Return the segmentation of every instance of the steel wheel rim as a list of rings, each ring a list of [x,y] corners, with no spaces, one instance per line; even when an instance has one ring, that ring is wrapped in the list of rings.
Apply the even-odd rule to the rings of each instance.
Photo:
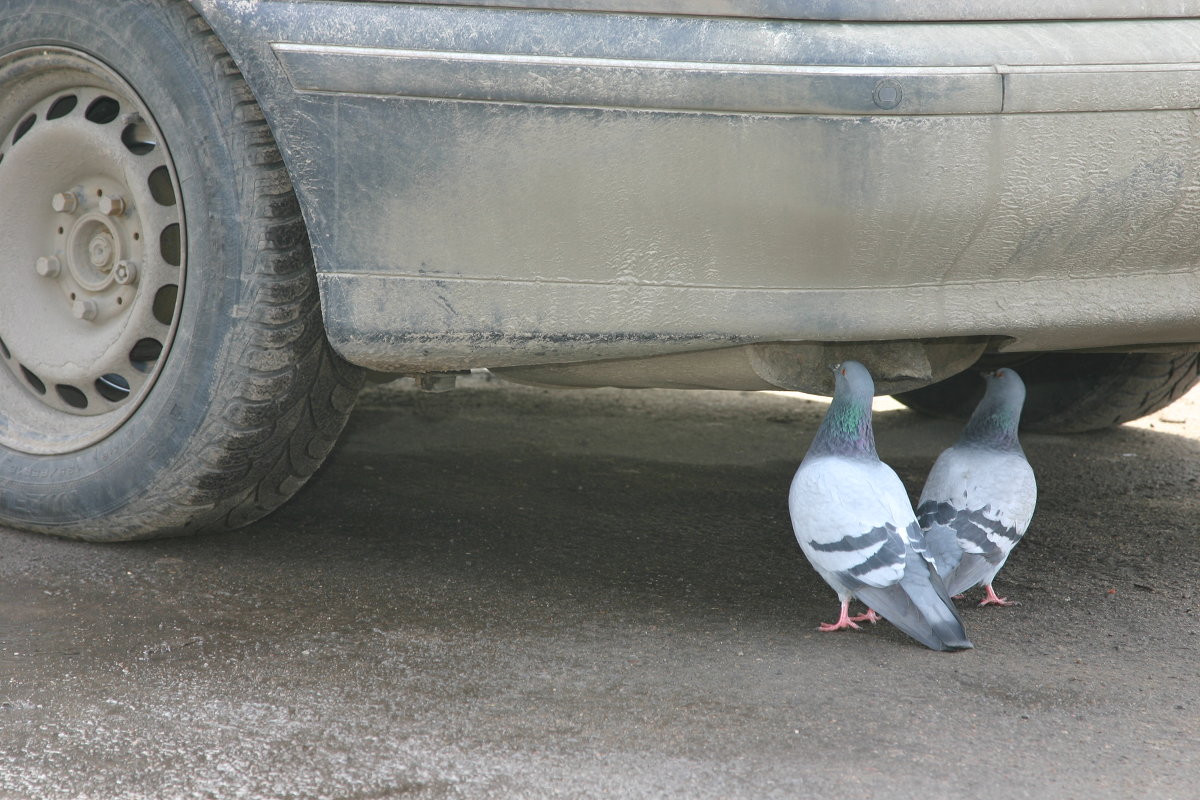
[[[114,70],[92,57],[66,48],[48,47],[18,51],[0,58],[0,241],[6,242],[0,257],[0,445],[37,455],[74,452],[103,440],[127,421],[147,397],[166,362],[177,331],[186,270],[186,226],[176,170],[160,128],[139,96]]]

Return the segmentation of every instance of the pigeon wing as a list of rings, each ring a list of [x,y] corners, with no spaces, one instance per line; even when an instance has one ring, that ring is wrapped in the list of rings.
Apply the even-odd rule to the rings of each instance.
[[[1011,551],[1022,536],[1015,528],[1006,526],[999,520],[991,518],[988,513],[989,507],[976,511],[961,509],[952,523],[963,555],[958,565],[945,576],[946,588],[953,594],[958,594],[980,583],[989,583],[1003,565]]]
[[[973,448],[954,447],[943,452],[934,464],[918,504],[917,518],[925,533],[930,555],[950,594],[957,594],[979,583],[989,581],[1000,569],[1029,524],[1036,500],[1036,487],[1032,470],[1022,454],[1016,453],[996,453]]]
[[[912,513],[899,480],[890,469],[878,462],[868,463],[835,457],[805,460],[793,479],[789,500],[794,530],[799,544],[816,570],[837,590],[853,592],[864,586],[882,587],[897,583],[902,578],[905,562],[905,541],[896,523],[906,526],[904,510],[912,520]],[[897,491],[904,504],[898,506]]]

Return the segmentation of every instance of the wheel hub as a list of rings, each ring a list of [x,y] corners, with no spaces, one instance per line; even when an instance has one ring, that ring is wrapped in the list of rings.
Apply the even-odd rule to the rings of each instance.
[[[81,287],[94,292],[102,291],[110,284],[114,255],[119,247],[116,234],[103,219],[92,213],[77,221],[69,230],[66,251],[71,275]]]

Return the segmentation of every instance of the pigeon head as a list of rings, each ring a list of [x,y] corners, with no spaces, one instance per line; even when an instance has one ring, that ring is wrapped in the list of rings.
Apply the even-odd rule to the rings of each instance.
[[[834,371],[835,385],[833,399],[809,450],[809,454],[824,455],[856,456],[877,458],[872,429],[872,399],[874,395],[874,383],[867,369],[859,362],[847,361],[830,368]]]
[[[1025,385],[1015,371],[1006,368],[983,374],[986,385],[985,394],[968,421],[960,441],[964,443],[1006,449],[1020,450],[1017,435],[1019,421],[1026,394]]]
[[[874,384],[870,374],[864,365],[856,361],[846,361],[829,367],[834,372],[835,388],[835,397],[840,395],[850,398],[854,398],[869,405],[874,395]]]

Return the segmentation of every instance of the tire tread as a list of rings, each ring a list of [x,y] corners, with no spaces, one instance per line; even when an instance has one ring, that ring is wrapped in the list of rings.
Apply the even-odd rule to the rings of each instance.
[[[325,336],[307,229],[282,158],[262,112],[235,63],[197,12],[181,0],[170,0],[168,9],[186,15],[185,29],[209,55],[219,96],[225,99],[230,134],[245,156],[237,180],[252,179],[253,206],[245,216],[247,227],[259,229],[258,253],[243,274],[244,306],[229,312],[240,317],[240,355],[227,366],[216,387],[217,405],[190,444],[183,462],[189,466],[172,474],[172,485],[157,487],[153,511],[123,517],[124,524],[77,537],[98,540],[141,539],[241,527],[266,515],[292,496],[318,468],[332,448],[346,422],[363,379],[363,372],[334,353]]]
[[[1109,354],[1048,353],[1026,358],[1025,363],[990,363],[982,366],[1011,366],[1026,379],[1028,396],[1021,426],[1023,430],[1051,433],[1076,433],[1112,427],[1149,415],[1170,405],[1200,382],[1200,352]],[[964,419],[969,416],[981,392],[981,382],[967,383],[962,376],[955,376],[942,383],[898,395],[896,399],[913,409],[930,415]],[[1044,381],[1058,371],[1073,378],[1054,388]]]

